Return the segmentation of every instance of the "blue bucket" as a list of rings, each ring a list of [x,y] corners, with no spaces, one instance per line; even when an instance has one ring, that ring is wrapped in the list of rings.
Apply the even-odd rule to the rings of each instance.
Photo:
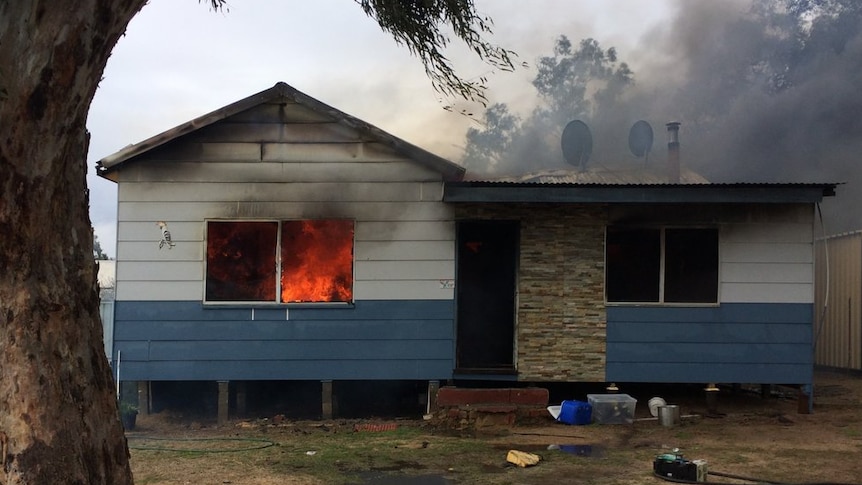
[[[566,400],[561,403],[560,415],[558,416],[557,421],[567,424],[574,425],[583,425],[590,424],[591,420],[591,416],[592,406],[587,402],[572,400]]]

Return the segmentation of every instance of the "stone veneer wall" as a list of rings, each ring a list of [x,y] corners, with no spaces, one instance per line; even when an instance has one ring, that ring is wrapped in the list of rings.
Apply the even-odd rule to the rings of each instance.
[[[606,330],[607,320],[604,299],[604,244],[607,207],[592,205],[520,204],[456,205],[456,218],[463,220],[499,219],[520,221],[520,253],[518,273],[518,304],[516,328],[516,341],[518,381],[582,381],[605,382]]]

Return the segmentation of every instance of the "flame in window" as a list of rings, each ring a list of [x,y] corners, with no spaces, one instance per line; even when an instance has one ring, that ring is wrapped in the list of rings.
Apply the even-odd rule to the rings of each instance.
[[[352,302],[353,270],[353,220],[302,220],[277,222],[273,221],[210,221],[207,226],[207,244],[206,301],[311,302]],[[281,251],[281,273],[279,276],[276,256]],[[276,287],[280,277],[281,297],[278,301]],[[278,248],[279,226],[281,230],[281,249]]]
[[[282,255],[281,296],[283,302],[348,302],[352,300],[353,272],[353,220],[303,220],[301,221],[286,221],[282,223]]]

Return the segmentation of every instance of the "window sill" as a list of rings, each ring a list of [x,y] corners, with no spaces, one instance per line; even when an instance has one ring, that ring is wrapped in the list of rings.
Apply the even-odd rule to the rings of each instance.
[[[283,303],[267,302],[202,302],[203,309],[247,309],[251,308],[268,309],[282,309],[305,308],[342,308],[347,309],[356,307],[354,302],[317,302],[313,303],[309,302]]]
[[[605,307],[684,307],[682,308],[692,307],[707,308],[718,307],[722,304],[720,302],[704,303],[676,303],[654,302],[605,302]]]

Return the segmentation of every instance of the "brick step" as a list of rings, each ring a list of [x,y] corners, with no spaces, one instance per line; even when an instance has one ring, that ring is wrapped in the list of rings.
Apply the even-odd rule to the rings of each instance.
[[[461,388],[446,386],[439,389],[437,395],[437,405],[443,407],[486,404],[510,404],[520,406],[532,406],[547,407],[549,397],[547,389],[541,388],[491,388],[487,389]]]
[[[546,388],[460,388],[448,386],[439,388],[436,401],[438,409],[434,420],[438,426],[443,426],[452,429],[483,428],[497,426],[511,426],[517,424],[532,422],[548,416],[547,409],[549,396]]]

